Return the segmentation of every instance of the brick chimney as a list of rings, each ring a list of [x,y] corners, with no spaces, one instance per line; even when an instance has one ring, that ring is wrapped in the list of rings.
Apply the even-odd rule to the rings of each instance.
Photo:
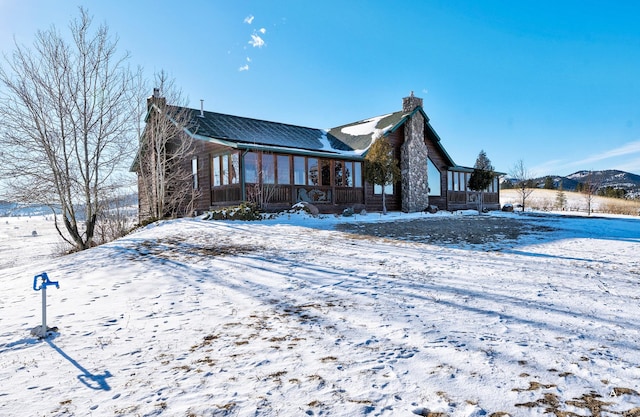
[[[402,211],[407,212],[415,212],[425,210],[429,204],[428,193],[428,181],[427,166],[428,150],[425,141],[425,124],[427,121],[421,112],[417,111],[404,124],[404,141],[401,147],[401,156],[400,160],[402,181],[401,179],[402,193]],[[403,113],[407,114],[412,112],[417,108],[423,106],[423,100],[414,96],[413,90],[409,97],[403,98]]]
[[[153,95],[147,98],[147,108],[149,109],[153,103],[157,104],[159,107],[163,108],[162,107],[166,106],[166,98],[165,98],[160,95],[160,89],[158,88],[154,88],[153,91]]]

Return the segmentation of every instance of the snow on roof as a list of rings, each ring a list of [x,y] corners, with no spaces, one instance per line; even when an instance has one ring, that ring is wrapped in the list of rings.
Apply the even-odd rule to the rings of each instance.
[[[376,138],[382,134],[383,134],[385,129],[388,129],[393,126],[389,126],[384,129],[380,129],[376,128],[376,127],[380,120],[391,115],[392,114],[388,114],[364,120],[355,124],[341,128],[342,133],[354,136],[373,135],[374,138]]]

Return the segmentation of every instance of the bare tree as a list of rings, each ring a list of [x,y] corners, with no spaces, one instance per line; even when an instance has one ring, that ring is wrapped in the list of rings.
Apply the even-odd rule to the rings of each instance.
[[[150,220],[174,217],[191,213],[196,199],[199,195],[199,187],[197,175],[197,160],[192,160],[195,156],[195,143],[191,136],[186,133],[187,129],[193,128],[194,124],[191,110],[186,107],[181,92],[167,76],[166,72],[161,72],[155,76],[160,88],[155,88],[153,96],[148,99],[148,110],[145,127],[140,139],[138,154],[134,166],[138,174],[139,194],[141,210],[140,218]]]
[[[580,188],[584,196],[587,207],[587,212],[589,216],[593,210],[593,203],[597,192],[601,185],[601,182],[597,181],[594,176],[592,171],[588,171],[588,172]]]
[[[511,170],[510,175],[515,181],[516,188],[520,197],[520,203],[522,206],[522,211],[525,212],[526,202],[529,196],[533,193],[534,189],[533,184],[533,175],[524,164],[523,160],[518,160]]]
[[[101,207],[102,190],[114,186],[116,172],[121,168],[126,172],[126,162],[132,150],[136,114],[131,111],[131,104],[137,97],[134,72],[127,65],[129,55],[116,53],[117,40],[111,38],[106,24],[92,30],[92,20],[85,9],[80,8],[80,16],[69,24],[71,40],[67,41],[53,26],[48,31],[37,31],[32,50],[16,43],[13,55],[4,57],[5,65],[0,70],[0,105],[0,145],[3,151],[0,157],[0,175],[7,183],[9,197],[17,201],[42,204],[60,210],[66,234],[61,230],[55,215],[57,230],[66,241],[79,250],[92,246],[95,226]]]
[[[260,164],[259,163],[260,169],[256,176],[256,183],[251,184],[247,184],[247,190],[246,195],[247,201],[255,205],[262,211],[267,211],[276,194],[277,189],[275,183],[275,173],[274,171],[275,165],[270,165],[271,170],[265,167],[264,158],[273,158],[275,154],[263,152]]]

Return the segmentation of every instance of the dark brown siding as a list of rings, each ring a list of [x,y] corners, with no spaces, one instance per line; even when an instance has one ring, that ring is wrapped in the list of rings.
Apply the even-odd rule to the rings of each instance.
[[[199,213],[203,212],[209,209],[211,205],[211,186],[210,163],[210,153],[209,148],[211,144],[202,141],[196,140],[196,155],[198,159],[198,175],[199,195],[194,205],[194,209]]]
[[[437,206],[441,210],[447,210],[446,195],[448,187],[447,180],[448,162],[446,157],[442,152],[439,146],[434,143],[438,140],[433,135],[430,129],[425,128],[425,141],[428,151],[428,157],[440,172],[440,182],[441,196],[429,196],[429,204]]]
[[[141,176],[139,172],[138,173],[138,213],[139,223],[146,219],[150,218],[150,210],[148,198],[147,194],[143,191],[144,189]]]

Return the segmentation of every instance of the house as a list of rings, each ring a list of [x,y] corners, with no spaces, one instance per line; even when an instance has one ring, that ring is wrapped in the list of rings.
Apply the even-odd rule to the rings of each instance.
[[[356,210],[378,211],[382,209],[382,185],[367,184],[363,179],[364,158],[371,144],[383,134],[393,146],[401,170],[401,180],[385,187],[387,209],[408,212],[424,211],[429,205],[445,210],[476,209],[478,195],[466,187],[473,169],[456,165],[443,146],[423,107],[423,100],[412,94],[402,100],[402,110],[325,130],[254,119],[194,109],[179,108],[188,113],[191,123],[183,130],[193,141],[195,150],[191,159],[183,161],[193,175],[191,183],[199,192],[190,210],[201,212],[217,207],[236,205],[243,201],[261,202],[269,210],[285,209],[300,201],[312,203],[323,213],[336,213],[348,208]],[[489,209],[499,209],[498,177],[484,193],[484,206]],[[159,110],[158,104],[162,99],[156,89],[149,101],[149,108]],[[144,199],[140,193],[140,216],[144,218]]]

